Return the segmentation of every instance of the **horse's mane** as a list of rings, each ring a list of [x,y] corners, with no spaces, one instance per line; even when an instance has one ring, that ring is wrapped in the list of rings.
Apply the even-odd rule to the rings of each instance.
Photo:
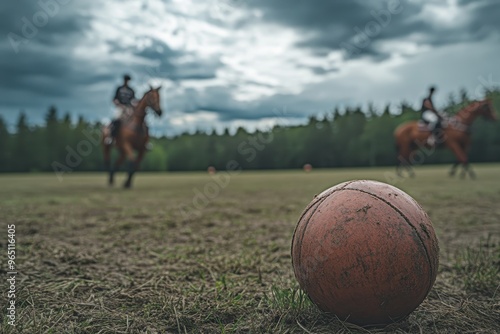
[[[474,101],[469,104],[460,110],[456,115],[464,113],[467,114],[473,111],[481,105],[485,104],[486,103],[490,103],[490,101],[488,100],[482,100],[478,101]]]

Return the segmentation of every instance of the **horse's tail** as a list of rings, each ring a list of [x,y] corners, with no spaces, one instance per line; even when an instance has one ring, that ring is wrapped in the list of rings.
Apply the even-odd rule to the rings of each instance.
[[[401,134],[403,133],[405,124],[401,124],[394,130],[393,134],[395,142],[395,148],[397,153],[399,153],[401,148],[400,137],[401,139]]]
[[[414,126],[414,122],[407,122],[400,125],[395,129],[394,133],[395,145],[397,152],[398,163],[403,159],[407,159],[409,154],[411,150],[412,140],[411,135],[412,137],[412,131]]]

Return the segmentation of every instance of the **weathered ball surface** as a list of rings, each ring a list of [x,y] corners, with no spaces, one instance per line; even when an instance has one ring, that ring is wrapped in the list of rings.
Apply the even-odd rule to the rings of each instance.
[[[339,319],[360,325],[383,325],[403,319],[419,306],[431,289],[437,275],[439,250],[438,243],[430,218],[418,203],[406,193],[390,185],[374,181],[350,181],[338,185],[327,190],[315,197],[302,214],[296,228],[292,242],[292,257],[294,272],[300,286],[321,310],[336,315]]]

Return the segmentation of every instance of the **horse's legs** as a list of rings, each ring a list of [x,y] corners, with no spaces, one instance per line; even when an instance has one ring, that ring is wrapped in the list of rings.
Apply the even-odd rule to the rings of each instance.
[[[136,161],[130,162],[129,169],[129,175],[127,180],[124,186],[127,188],[131,188],[132,178],[135,173],[139,168],[142,161],[144,157],[145,152],[145,148],[139,151],[135,160]]]
[[[464,179],[467,175],[468,174],[471,179],[475,179],[476,177],[476,175],[469,163],[466,163],[462,165],[462,171],[460,175],[461,179]]]
[[[414,178],[415,177],[415,173],[412,164],[409,162],[407,162],[403,163],[402,161],[401,166],[405,168],[410,178]]]
[[[410,165],[407,166],[410,178],[414,178],[416,175],[412,166]]]
[[[109,171],[109,184],[110,186],[114,184],[114,176],[115,172],[119,170],[124,161],[126,156],[124,151],[122,150],[120,150],[120,154],[113,167]]]
[[[404,173],[405,171],[407,172],[409,177],[414,177],[415,175],[415,174],[411,165],[403,163],[400,163],[396,168],[397,174],[398,176],[403,178],[404,177]]]
[[[476,179],[476,174],[470,165],[468,165],[469,176],[472,180]]]
[[[470,139],[468,139],[463,146],[463,149],[466,154],[469,152],[471,144]],[[476,175],[473,169],[472,170],[472,166],[469,165],[468,168],[469,173],[469,177],[473,180],[476,179]]]
[[[404,169],[408,172],[409,176],[413,178],[415,174],[412,167],[410,161],[409,163],[411,152],[410,143],[405,143],[397,145],[399,149],[398,160],[396,170],[397,175],[400,177],[404,177],[403,172]]]
[[[106,171],[108,171],[110,170],[111,160],[111,153],[110,155],[111,147],[108,145],[104,145],[103,151],[104,153],[104,167]]]
[[[448,146],[454,154],[456,157],[458,161],[456,164],[461,164],[462,166],[462,171],[460,175],[461,178],[464,178],[469,170],[468,159],[467,155],[464,150],[458,143],[454,142],[448,141]]]
[[[113,183],[113,169],[111,165],[111,152],[112,146],[110,145],[106,145],[104,142],[104,138],[106,138],[106,132],[103,131],[103,142],[104,162],[104,167],[106,171],[107,171],[109,175],[108,184],[111,186]]]
[[[396,167],[396,172],[397,176],[403,178],[404,176],[403,171],[406,170],[407,174],[408,172],[409,177],[413,178],[415,177],[415,173],[413,168],[411,165],[411,164],[400,162]]]
[[[402,165],[399,163],[398,165],[397,163],[396,170],[396,175],[401,178],[403,177],[402,169]]]
[[[468,166],[468,164],[462,164],[462,169],[460,174],[460,178],[462,179],[466,179],[465,178],[467,174]]]
[[[101,139],[102,137],[101,143],[103,147],[104,169],[105,168],[106,171],[109,171],[110,167],[111,154],[111,147],[110,145],[106,145],[104,141],[104,138],[106,138],[108,131],[107,127],[103,127],[101,131]]]
[[[457,169],[457,168],[461,163],[457,161],[458,162],[455,162],[452,166],[451,170],[449,171],[449,175],[450,177],[454,177],[456,173]]]
[[[410,178],[414,178],[415,177],[415,173],[411,165],[405,164],[403,164],[399,166],[398,176],[403,177],[404,177],[404,173],[400,171],[404,168],[408,174],[408,175]]]
[[[472,168],[472,167],[467,161],[464,165],[465,173],[467,173],[468,171],[469,176],[472,180],[476,179],[476,175]],[[470,147],[470,142],[468,139],[466,143],[462,145],[462,149],[465,155],[467,156],[467,152],[469,151]]]
[[[127,156],[128,164],[128,176],[126,181],[124,185],[125,188],[131,188],[133,176],[137,169],[144,155],[144,150],[139,151],[137,156],[134,160],[134,153],[132,148],[129,144],[125,146],[125,151]]]

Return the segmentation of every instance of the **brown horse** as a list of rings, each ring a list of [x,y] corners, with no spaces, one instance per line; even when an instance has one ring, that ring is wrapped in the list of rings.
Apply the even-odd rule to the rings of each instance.
[[[490,120],[496,120],[496,116],[490,99],[486,100],[473,102],[455,115],[444,122],[442,131],[438,131],[436,140],[438,147],[445,147],[451,150],[457,159],[450,172],[450,176],[454,176],[459,165],[463,167],[462,177],[468,173],[472,179],[476,176],[468,163],[468,152],[470,145],[470,128],[475,119],[480,116]],[[402,168],[406,168],[412,178],[415,175],[411,165],[415,164],[422,163],[426,153],[428,155],[435,150],[427,144],[427,140],[431,133],[426,127],[417,121],[413,121],[402,124],[396,129],[394,133],[399,153],[398,159],[397,174],[402,177]]]
[[[152,108],[159,117],[163,114],[160,105],[160,100],[159,91],[161,87],[155,89],[150,86],[150,89],[143,97],[134,108],[132,115],[127,119],[123,121],[117,134],[114,143],[120,154],[113,167],[111,164],[111,157],[110,155],[113,144],[107,144],[103,141],[109,134],[109,127],[102,128],[102,143],[104,150],[104,159],[105,165],[109,173],[109,184],[111,187],[114,183],[114,173],[119,169],[123,162],[127,159],[129,163],[128,170],[128,177],[124,185],[125,188],[130,188],[132,183],[132,178],[135,172],[137,171],[144,156],[149,138],[148,128],[145,122],[146,112],[148,107]]]

